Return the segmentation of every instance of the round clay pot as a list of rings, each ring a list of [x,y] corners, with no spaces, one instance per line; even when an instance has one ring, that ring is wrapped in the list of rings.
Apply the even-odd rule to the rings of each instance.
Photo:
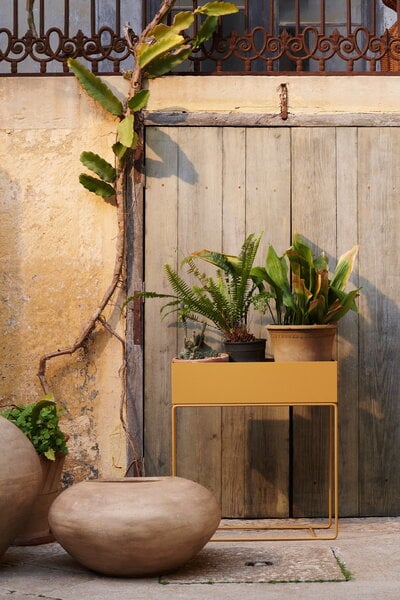
[[[55,538],[71,556],[90,569],[107,575],[120,576],[142,576],[160,574],[174,570],[198,553],[214,533],[220,521],[220,509],[213,495],[204,487],[194,482],[178,477],[162,477],[158,478],[127,478],[116,480],[93,480],[79,483],[62,492],[54,502],[49,512],[49,523]]]
[[[15,537],[21,525],[29,514],[33,503],[40,489],[42,474],[39,458],[33,446],[27,437],[15,425],[4,418],[0,416],[0,556],[4,553]]]
[[[330,324],[326,325],[268,325],[267,328],[270,338],[275,361],[329,361],[333,360],[334,343],[337,330],[337,324]]]
[[[25,546],[49,543],[54,541],[54,537],[50,531],[48,521],[48,515],[51,505],[60,492],[61,477],[66,455],[62,453],[58,453],[54,461],[47,458],[43,455],[39,456],[42,472],[42,483],[38,494],[33,504],[29,516],[18,531],[18,535],[14,540],[13,545]]]

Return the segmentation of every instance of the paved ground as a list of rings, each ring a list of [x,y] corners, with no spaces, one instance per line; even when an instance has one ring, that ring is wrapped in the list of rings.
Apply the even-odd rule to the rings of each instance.
[[[400,600],[400,518],[386,519],[341,519],[338,540],[318,541],[209,543],[191,563],[176,573],[159,578],[137,579],[111,578],[94,574],[79,565],[56,543],[33,547],[10,547],[0,562],[0,600],[7,600],[159,600],[201,600],[205,599],[254,600],[264,599],[273,600]]]

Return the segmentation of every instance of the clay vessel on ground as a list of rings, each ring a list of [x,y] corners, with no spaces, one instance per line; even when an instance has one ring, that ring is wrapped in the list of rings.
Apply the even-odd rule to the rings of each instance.
[[[122,576],[142,576],[160,574],[177,569],[200,551],[214,533],[220,521],[220,508],[211,492],[197,483],[178,477],[161,477],[157,478],[125,478],[117,480],[93,480],[79,483],[62,492],[54,502],[49,512],[49,521],[52,532],[57,540],[71,556],[88,568],[107,575]]]
[[[42,484],[28,517],[19,530],[16,538],[13,543],[15,545],[36,545],[54,542],[54,537],[50,531],[48,520],[48,513],[53,502],[61,491],[61,478],[63,467],[65,460],[65,454],[59,452],[54,461],[49,459],[42,455],[39,457],[42,471]]]
[[[42,477],[42,472],[38,455],[28,438],[13,424],[4,418],[0,416],[0,556],[4,553],[15,537],[22,523],[27,517],[40,488]]]

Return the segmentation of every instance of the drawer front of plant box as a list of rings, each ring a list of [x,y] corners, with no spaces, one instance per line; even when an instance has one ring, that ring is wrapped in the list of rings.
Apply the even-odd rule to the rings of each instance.
[[[337,402],[337,362],[275,362],[202,364],[190,363],[172,365],[172,404],[186,405],[197,404],[203,405],[212,404],[228,405],[233,404],[243,405],[266,404],[291,404],[307,405]]]

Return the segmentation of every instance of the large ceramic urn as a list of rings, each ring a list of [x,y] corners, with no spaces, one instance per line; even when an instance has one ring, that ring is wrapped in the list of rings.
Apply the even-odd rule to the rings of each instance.
[[[42,472],[38,456],[33,446],[27,437],[13,424],[4,418],[0,416],[0,556],[4,553],[15,537],[21,525],[27,518],[41,486]]]
[[[197,483],[178,477],[161,477],[157,478],[125,478],[117,480],[93,480],[79,483],[62,492],[54,502],[49,512],[49,521],[52,532],[57,540],[71,556],[88,568],[107,575],[122,576],[142,576],[160,574],[174,570],[198,553],[214,533],[220,521],[220,508],[211,492]]]

